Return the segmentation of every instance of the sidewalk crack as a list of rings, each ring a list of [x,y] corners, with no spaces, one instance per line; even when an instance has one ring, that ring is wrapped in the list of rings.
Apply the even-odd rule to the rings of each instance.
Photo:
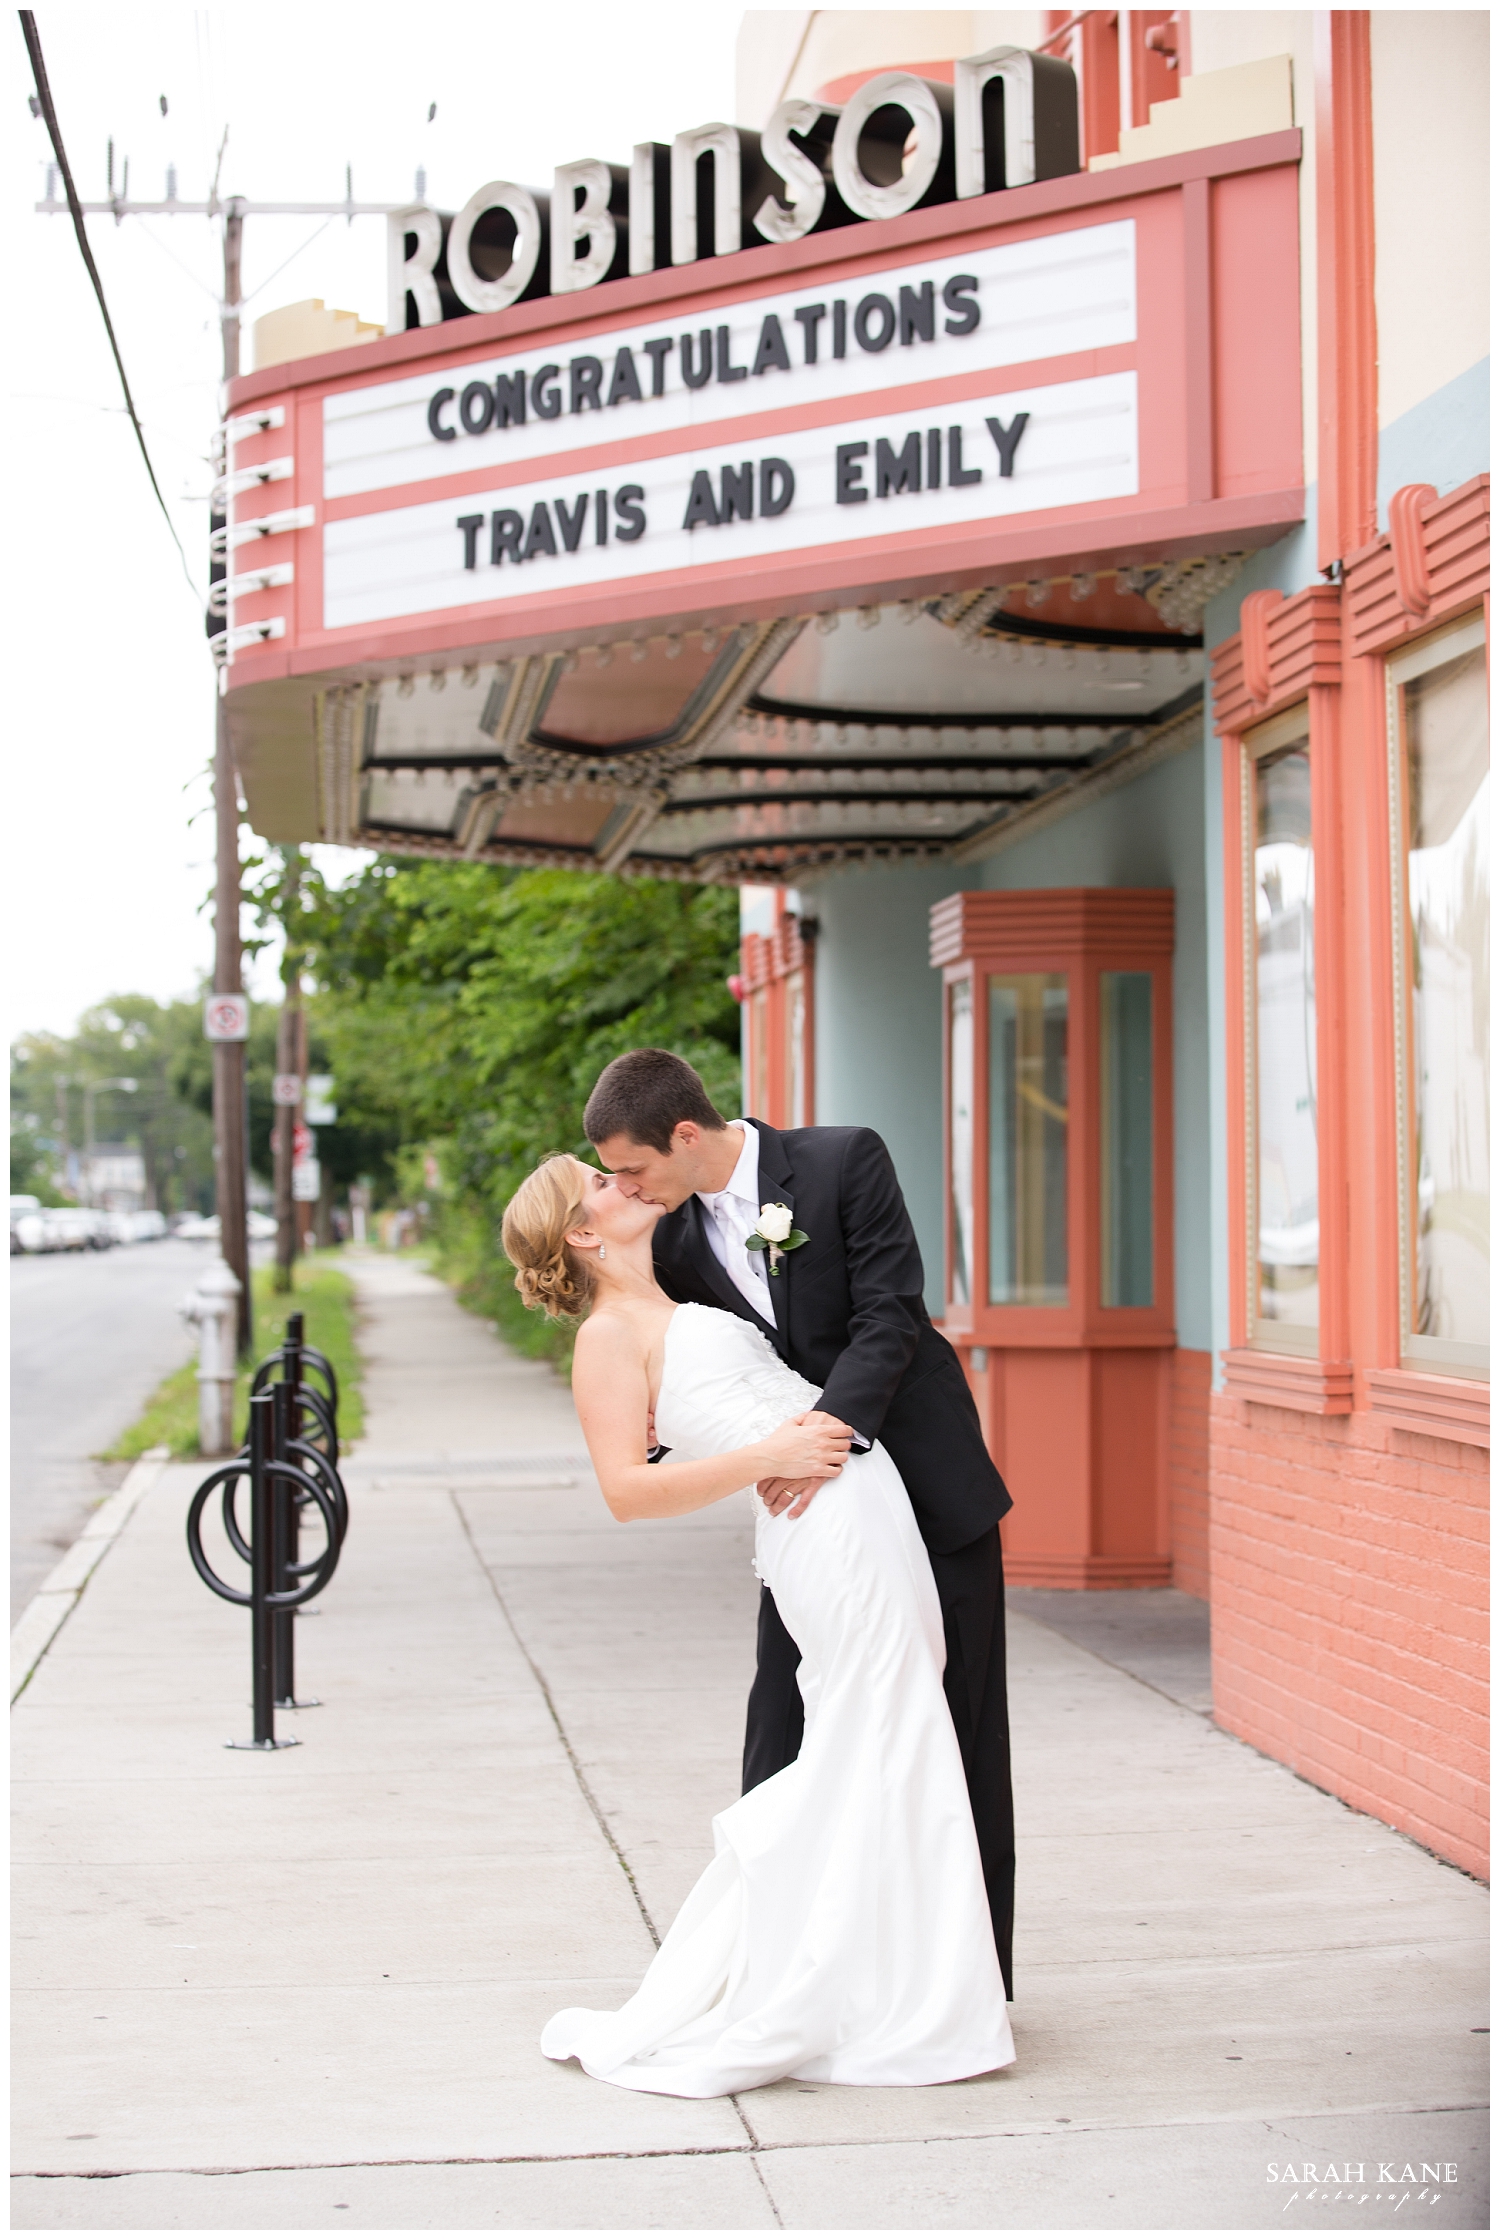
[[[399,2169],[502,2168],[747,2157],[765,2186],[758,2156],[869,2150],[872,2146],[945,2147],[1001,2140],[1060,2139],[1050,2119],[1010,2119],[971,2129],[913,2130],[872,2138],[867,2134],[785,2139],[768,2146],[743,2144],[605,2148],[567,2152],[372,2156],[350,2161],[276,2162],[261,2164],[145,2165],[81,2169],[17,2168],[12,2179],[90,2183],[159,2176],[225,2177]],[[1209,2129],[1244,2123],[1286,2129],[1316,2118],[1489,2113],[1488,2101],[1425,2104],[1365,2103],[1345,2108],[1203,2112],[1166,2118],[1091,2119],[1071,2135],[1103,2138]],[[785,2226],[767,2185],[768,2201],[779,2227]]]
[[[759,2154],[752,2151],[749,2157],[750,2166],[765,2196],[768,2207],[778,2229],[785,2229],[784,2221],[761,2165]],[[746,2120],[737,2097],[731,2096],[742,2120]]]
[[[532,1675],[554,1725],[580,1791],[625,1878],[654,1947],[660,1948],[661,1938],[628,1859],[590,1785],[543,1672],[534,1659],[494,1575],[482,1556],[455,1488],[447,1489],[461,1528],[515,1642]]]

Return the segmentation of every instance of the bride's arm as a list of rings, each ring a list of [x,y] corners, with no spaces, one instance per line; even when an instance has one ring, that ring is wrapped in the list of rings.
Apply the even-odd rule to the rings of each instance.
[[[650,1397],[646,1357],[638,1334],[618,1316],[601,1314],[582,1325],[575,1349],[572,1390],[589,1451],[606,1503],[619,1521],[677,1516],[703,1508],[770,1474],[825,1479],[836,1475],[847,1457],[848,1439],[841,1426],[828,1427],[828,1419],[806,1429],[794,1418],[755,1444],[702,1460],[647,1463],[644,1432]]]

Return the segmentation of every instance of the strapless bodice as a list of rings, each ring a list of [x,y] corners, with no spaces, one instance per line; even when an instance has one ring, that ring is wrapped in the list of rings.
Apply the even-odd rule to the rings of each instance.
[[[698,1459],[748,1445],[791,1417],[815,1405],[820,1391],[781,1360],[762,1331],[729,1311],[693,1303],[678,1305],[667,1328],[663,1374],[655,1412],[657,1437],[679,1459]]]

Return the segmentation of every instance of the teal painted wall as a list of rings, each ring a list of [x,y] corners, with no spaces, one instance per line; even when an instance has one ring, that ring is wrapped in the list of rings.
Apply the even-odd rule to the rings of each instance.
[[[1210,1343],[1208,974],[1203,833],[1203,752],[1197,747],[997,857],[978,864],[878,868],[803,880],[804,906],[818,914],[818,1116],[821,1124],[864,1124],[876,1128],[891,1148],[922,1247],[930,1310],[941,1311],[943,1214],[940,978],[927,964],[927,920],[932,903],[963,887],[1016,889],[1069,885],[1169,886],[1176,892],[1177,952],[1174,965],[1175,1199],[1177,1316],[1181,1344],[1204,1348]]]
[[[1489,358],[1485,358],[1386,427],[1380,434],[1377,482],[1378,519],[1382,533],[1388,528],[1389,497],[1408,483],[1431,483],[1441,496],[1489,468]]]
[[[1168,887],[1174,890],[1176,938],[1173,969],[1175,1194],[1174,1205],[1176,1316],[1180,1345],[1205,1350],[1211,1342],[1209,1071],[1209,992],[1204,849],[1204,751],[1200,744],[975,869],[975,884],[1009,891],[1060,886]]]
[[[804,909],[819,917],[816,988],[818,1122],[823,1125],[865,1125],[875,1128],[890,1148],[922,1250],[929,1311],[940,1314],[943,1265],[941,1028],[940,979],[928,964],[928,913],[933,903],[958,889],[971,874],[953,864],[880,867],[832,874],[799,883]]]

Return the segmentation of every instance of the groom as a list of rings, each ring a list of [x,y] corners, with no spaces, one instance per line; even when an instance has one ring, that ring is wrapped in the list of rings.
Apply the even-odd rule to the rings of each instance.
[[[779,1131],[759,1122],[724,1123],[692,1067],[665,1050],[627,1052],[604,1069],[585,1108],[585,1132],[621,1189],[665,1206],[653,1243],[656,1277],[670,1297],[727,1309],[758,1326],[792,1368],[822,1389],[819,1408],[852,1430],[857,1449],[881,1442],[901,1473],[931,1559],[948,1647],[944,1685],[964,1763],[1007,1996],[1011,1996],[1014,1857],[999,1521],[1012,1502],[985,1446],[978,1414],[957,1356],[926,1316],[920,1253],[889,1155],[871,1129],[827,1127]],[[763,1586],[758,1629],[758,1665],[748,1709],[743,1781],[747,1791],[797,1759],[804,1713],[796,1677],[800,1654]],[[805,1509],[817,1487],[771,1479],[758,1489],[774,1513]],[[746,1250],[746,1239],[786,1228],[773,1208],[790,1209],[795,1227],[777,1252]]]

